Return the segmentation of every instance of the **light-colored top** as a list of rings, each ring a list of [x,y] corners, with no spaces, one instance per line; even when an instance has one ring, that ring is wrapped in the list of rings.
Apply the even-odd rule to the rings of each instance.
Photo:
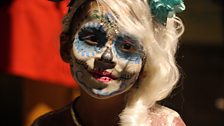
[[[175,111],[171,109],[164,106],[159,105],[155,105],[155,106],[149,109],[149,115],[146,123],[150,125],[148,126],[186,126],[186,125],[181,118],[179,114]]]

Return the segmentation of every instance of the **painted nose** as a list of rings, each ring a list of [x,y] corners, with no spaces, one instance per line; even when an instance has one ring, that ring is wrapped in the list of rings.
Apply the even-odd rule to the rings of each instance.
[[[108,46],[107,48],[104,52],[100,58],[96,58],[94,62],[94,68],[97,68],[101,70],[110,69],[114,68],[116,65],[116,63],[112,61],[113,59],[113,55],[111,50]]]
[[[103,54],[102,53],[101,59],[102,61],[107,62],[112,62],[113,56],[111,49],[107,47],[107,48]]]

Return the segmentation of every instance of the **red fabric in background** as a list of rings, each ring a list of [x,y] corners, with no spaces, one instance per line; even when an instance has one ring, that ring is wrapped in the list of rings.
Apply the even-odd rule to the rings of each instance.
[[[68,1],[57,3],[52,2],[45,0],[15,0],[10,3],[12,4],[5,7],[1,7],[0,14],[0,45],[0,54],[0,60],[1,70],[5,71],[12,74],[36,80],[47,81],[52,83],[59,84],[70,87],[75,85],[73,80],[69,70],[69,64],[64,63],[60,57],[59,48],[59,36],[61,29],[61,21],[63,16],[67,10],[66,6]]]

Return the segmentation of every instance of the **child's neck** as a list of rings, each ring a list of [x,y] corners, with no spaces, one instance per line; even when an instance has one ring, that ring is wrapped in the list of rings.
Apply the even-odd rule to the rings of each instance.
[[[119,114],[121,113],[125,106],[126,101],[125,98],[125,94],[120,95],[112,97],[113,98],[103,99],[96,99],[90,96],[85,92],[82,90],[81,89],[81,94],[75,105],[75,110],[76,110],[80,117],[80,119],[83,124],[83,125],[92,126],[98,126],[107,125],[114,126],[118,124],[119,122]]]

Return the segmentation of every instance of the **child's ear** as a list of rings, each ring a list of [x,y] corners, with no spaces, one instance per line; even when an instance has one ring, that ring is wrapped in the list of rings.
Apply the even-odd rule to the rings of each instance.
[[[71,56],[72,42],[70,38],[71,38],[70,35],[67,34],[62,32],[60,36],[60,54],[63,60],[64,61],[68,63],[70,63],[72,57]]]

